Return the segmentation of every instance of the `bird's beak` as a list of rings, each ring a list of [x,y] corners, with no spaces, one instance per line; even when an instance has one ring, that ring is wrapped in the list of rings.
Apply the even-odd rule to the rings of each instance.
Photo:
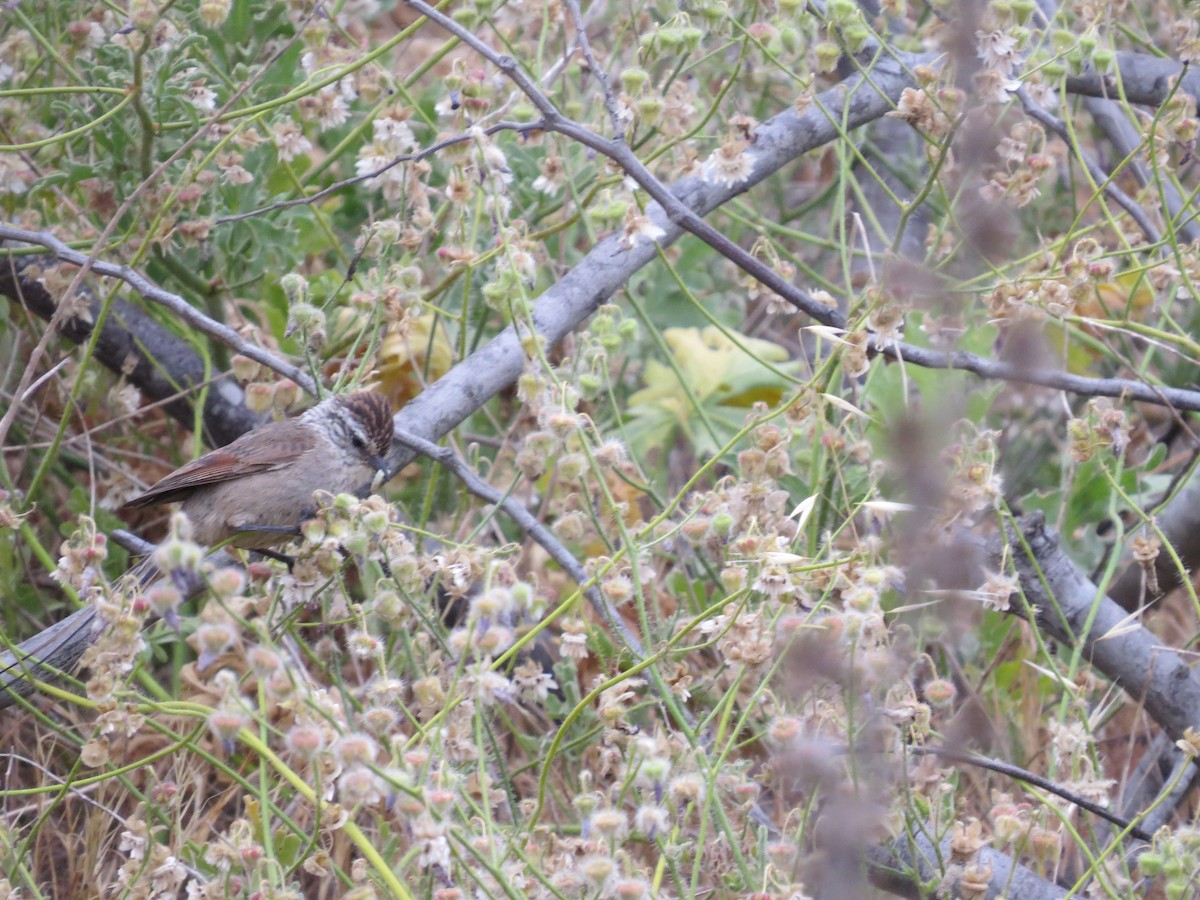
[[[371,459],[372,466],[376,469],[376,473],[372,481],[371,490],[375,491],[385,483],[387,479],[387,462],[384,457],[376,456],[372,456]]]

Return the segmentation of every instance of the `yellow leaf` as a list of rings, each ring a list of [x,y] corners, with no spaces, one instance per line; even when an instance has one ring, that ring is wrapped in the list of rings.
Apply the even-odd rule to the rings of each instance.
[[[759,360],[776,363],[787,359],[787,351],[782,346],[765,340],[739,336],[740,346],[714,325],[701,330],[696,328],[669,328],[662,333],[671,352],[678,374],[672,368],[657,361],[647,362],[644,377],[647,387],[635,393],[630,399],[631,406],[655,405],[684,416],[688,407],[688,401],[680,383],[681,378],[701,403],[711,400],[726,405],[747,406],[758,400],[777,401],[781,389],[777,377],[764,368]]]
[[[1117,274],[1112,281],[1102,283],[1096,286],[1094,294],[1079,304],[1075,310],[1078,315],[1090,318],[1103,319],[1140,318],[1139,314],[1151,307],[1154,300],[1154,293],[1143,271],[1133,270]]]
[[[426,384],[435,380],[449,370],[453,360],[453,349],[441,328],[434,333],[435,314],[431,311],[418,316],[410,316],[388,328],[377,353],[377,368],[380,385],[394,408],[399,408],[419,393]]]

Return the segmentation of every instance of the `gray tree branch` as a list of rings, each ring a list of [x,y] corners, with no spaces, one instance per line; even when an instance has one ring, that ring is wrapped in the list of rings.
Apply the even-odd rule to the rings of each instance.
[[[115,299],[96,339],[95,358],[113,373],[122,375],[152,401],[166,400],[165,411],[189,429],[196,425],[192,398],[180,394],[193,392],[205,383],[206,370],[203,358],[188,344],[135,305],[120,297]],[[209,385],[202,417],[207,441],[214,446],[223,445],[262,423],[263,417],[246,408],[242,387],[230,376],[222,376]],[[0,293],[49,323],[59,303],[38,280],[40,267],[51,262],[45,257],[0,256]],[[62,336],[79,345],[89,340],[101,309],[101,301],[88,291],[85,303],[65,316],[59,328]]]

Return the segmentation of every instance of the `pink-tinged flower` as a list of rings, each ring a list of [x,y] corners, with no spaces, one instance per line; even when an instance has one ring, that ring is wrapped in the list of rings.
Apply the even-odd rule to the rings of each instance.
[[[313,148],[311,141],[306,137],[299,123],[289,119],[275,124],[271,130],[279,161],[289,162],[301,155],[309,153]]]
[[[665,236],[666,232],[646,216],[633,214],[633,206],[627,213],[621,245],[625,250],[631,250],[641,239],[653,244]]]
[[[976,31],[977,53],[988,69],[1001,69],[1006,72],[1010,70],[1015,61],[1017,42],[1015,38],[998,30],[990,32]]]

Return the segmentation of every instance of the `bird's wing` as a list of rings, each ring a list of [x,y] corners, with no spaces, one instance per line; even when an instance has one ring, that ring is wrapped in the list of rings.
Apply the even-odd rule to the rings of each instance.
[[[122,510],[132,510],[183,499],[195,488],[219,483],[254,474],[273,470],[289,464],[314,446],[313,435],[307,430],[294,429],[285,439],[267,441],[259,440],[247,441],[253,434],[243,436],[225,447],[210,452],[179,468],[152,486],[147,491],[123,505]]]

